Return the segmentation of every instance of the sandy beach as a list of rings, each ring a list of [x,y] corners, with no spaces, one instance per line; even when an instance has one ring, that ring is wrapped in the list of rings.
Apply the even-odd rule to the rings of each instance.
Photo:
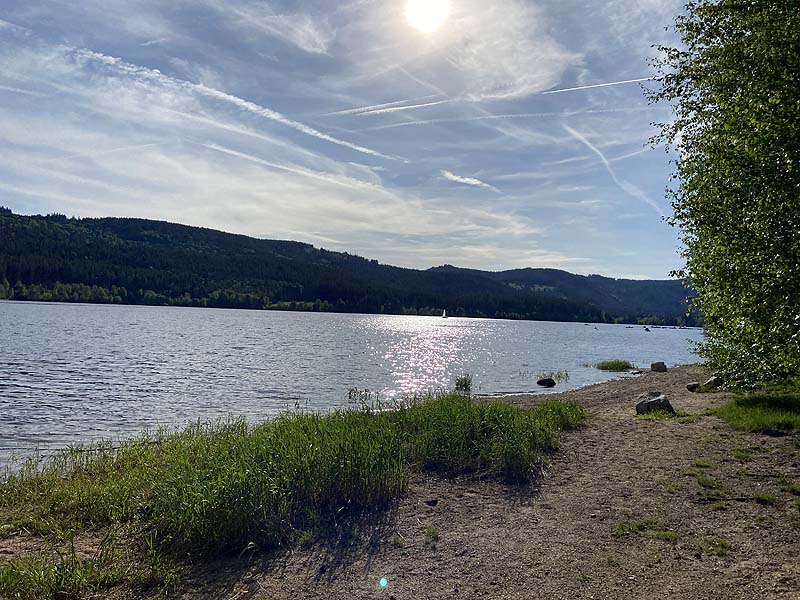
[[[538,488],[522,490],[472,478],[453,481],[418,477],[395,514],[376,530],[372,541],[346,553],[320,548],[294,552],[270,564],[253,564],[247,574],[225,591],[229,598],[314,599],[531,598],[800,598],[800,513],[795,497],[780,491],[782,481],[800,479],[800,447],[793,437],[776,438],[735,431],[716,417],[704,413],[730,398],[726,393],[690,394],[684,386],[707,375],[701,368],[689,366],[591,386],[557,396],[581,402],[591,414],[586,429],[564,435],[561,449],[546,468]],[[667,394],[676,410],[691,415],[678,420],[643,420],[633,416],[637,395],[653,389]],[[776,504],[764,504],[751,499],[758,492],[777,496]],[[513,402],[528,406],[542,400],[542,396],[513,397]],[[425,535],[426,528],[434,528],[440,536],[434,547]],[[389,585],[383,590],[378,583],[385,577]]]

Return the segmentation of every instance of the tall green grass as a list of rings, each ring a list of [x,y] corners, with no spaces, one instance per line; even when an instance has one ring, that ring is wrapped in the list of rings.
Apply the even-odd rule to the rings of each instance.
[[[752,432],[773,433],[782,433],[800,432],[800,392],[759,392],[737,398],[718,409],[717,414],[735,428]]]
[[[530,481],[545,453],[556,449],[560,430],[580,427],[586,416],[578,405],[551,401],[529,412],[501,402],[477,403],[461,394],[453,393],[411,401],[383,411],[366,408],[325,414],[289,414],[255,427],[239,420],[211,425],[198,424],[179,432],[163,432],[133,439],[116,448],[108,444],[67,450],[45,464],[32,462],[0,485],[0,515],[9,522],[43,534],[124,525],[142,540],[152,540],[162,552],[213,555],[240,551],[247,547],[275,548],[291,544],[300,532],[323,530],[332,520],[385,508],[405,492],[410,468],[452,473],[478,471],[518,483]]]
[[[594,367],[600,370],[607,371],[624,371],[634,369],[635,367],[632,363],[626,360],[615,359],[613,360],[602,361],[595,364]]]

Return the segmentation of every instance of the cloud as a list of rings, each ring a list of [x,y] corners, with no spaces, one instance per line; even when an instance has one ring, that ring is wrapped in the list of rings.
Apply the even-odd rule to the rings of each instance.
[[[363,8],[360,20],[348,24],[333,55],[359,56],[359,60],[352,62],[350,69],[336,78],[334,85],[352,88],[385,77],[394,77],[397,71],[404,69],[411,73],[423,72],[433,76],[438,85],[449,97],[480,101],[520,98],[549,89],[558,84],[566,70],[583,62],[581,53],[570,50],[555,39],[549,17],[543,7],[525,0],[461,0],[452,4],[452,15],[435,36],[422,36],[409,28],[402,13],[402,2],[374,2]]]
[[[461,2],[454,16],[452,41],[445,50],[448,64],[459,74],[465,97],[475,100],[518,98],[548,89],[559,82],[566,68],[581,63],[581,55],[568,50],[556,41],[548,29],[548,19],[546,13],[534,3],[517,0],[502,0],[489,3],[482,0]]]
[[[45,97],[48,95],[43,93],[31,90],[24,89],[10,86],[0,85],[0,91],[23,95],[38,97]]]
[[[476,178],[460,176],[446,170],[442,170],[441,173],[444,178],[450,181],[461,184],[489,189],[497,193],[501,193],[498,189]]]
[[[664,110],[669,110],[665,107],[643,106],[634,106],[594,110],[581,110],[557,112],[525,113],[489,114],[478,116],[445,118],[409,121],[365,128],[360,131],[377,131],[389,129],[437,124],[488,121],[523,119],[564,118],[587,115],[638,112],[646,112]]]
[[[205,4],[215,9],[229,27],[255,34],[271,36],[311,54],[326,54],[336,35],[335,30],[325,18],[301,12],[287,13],[275,13],[269,4],[263,1],[253,2],[234,0],[202,0]]]
[[[610,162],[600,150],[594,145],[583,135],[565,124],[562,126],[567,132],[597,155],[608,172],[615,184],[621,189],[631,196],[646,204],[662,217],[666,216],[662,208],[637,186],[618,177]]]
[[[279,123],[309,136],[362,153],[390,160],[397,160],[395,158],[368,148],[342,140],[321,132],[303,123],[293,120],[278,112],[255,103],[202,84],[197,84],[170,77],[157,70],[151,69],[130,63],[123,60],[86,49],[78,49],[63,47],[64,52],[73,54],[79,63],[92,62],[100,64],[110,68],[117,73],[131,77],[157,83],[169,89],[182,89],[225,102],[256,115]]]

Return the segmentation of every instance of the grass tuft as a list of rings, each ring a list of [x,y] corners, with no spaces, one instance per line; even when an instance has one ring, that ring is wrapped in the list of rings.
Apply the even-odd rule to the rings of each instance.
[[[570,379],[570,373],[566,370],[559,370],[555,371],[542,371],[537,374],[537,380],[548,379],[548,378],[552,379],[558,383],[567,383]]]
[[[597,369],[605,371],[618,372],[635,369],[635,365],[626,360],[616,359],[614,360],[608,360],[597,363],[593,366]]]
[[[424,531],[425,536],[424,541],[425,546],[435,549],[440,539],[439,533],[437,529],[433,527],[426,527]]]
[[[704,554],[721,557],[726,556],[730,549],[730,545],[728,541],[723,538],[714,536],[708,536],[699,543],[696,554],[699,559]]]
[[[753,494],[753,499],[759,504],[767,506],[773,506],[777,504],[779,499],[773,494],[768,493],[764,492],[757,492]]]
[[[649,421],[664,420],[669,420],[677,417],[673,414],[666,411],[655,411],[648,413],[635,415],[637,419]]]
[[[619,523],[612,533],[616,537],[623,537],[631,534],[640,533],[648,530],[652,530],[658,528],[658,523],[656,519],[651,517],[643,517],[638,519],[630,520]]]

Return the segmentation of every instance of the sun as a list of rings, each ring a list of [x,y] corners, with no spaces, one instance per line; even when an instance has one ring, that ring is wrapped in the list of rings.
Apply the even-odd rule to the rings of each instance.
[[[409,24],[421,32],[426,33],[432,33],[438,30],[444,23],[450,14],[451,4],[450,0],[408,0],[406,8],[406,16]]]

